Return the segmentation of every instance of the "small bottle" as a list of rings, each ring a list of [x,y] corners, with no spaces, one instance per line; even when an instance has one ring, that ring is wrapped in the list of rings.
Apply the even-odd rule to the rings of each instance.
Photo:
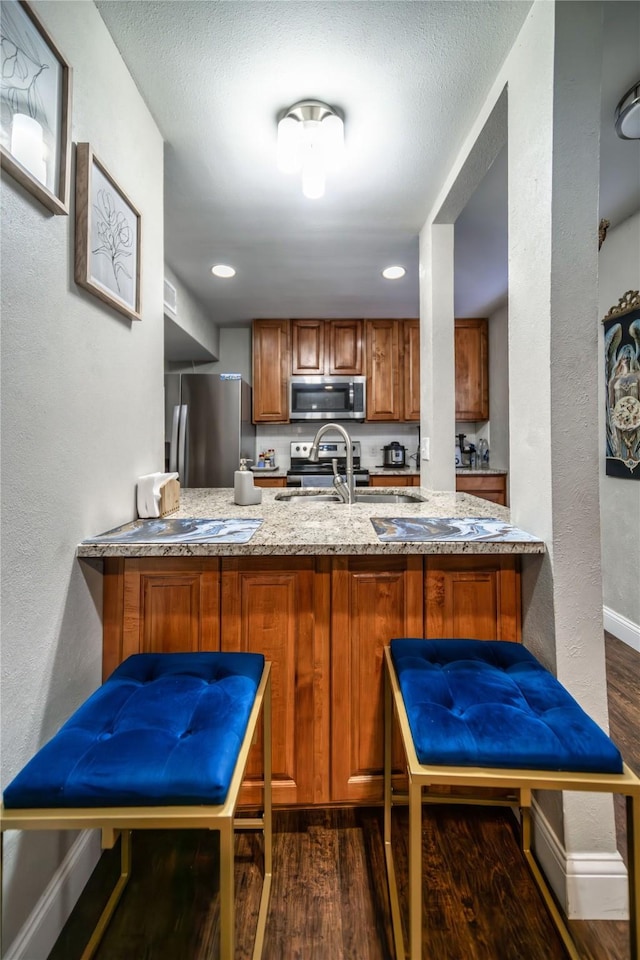
[[[234,472],[234,502],[239,505],[253,505],[261,502],[262,494],[261,489],[254,486],[253,474],[246,466],[247,462],[250,462],[249,458],[241,458],[239,469]]]

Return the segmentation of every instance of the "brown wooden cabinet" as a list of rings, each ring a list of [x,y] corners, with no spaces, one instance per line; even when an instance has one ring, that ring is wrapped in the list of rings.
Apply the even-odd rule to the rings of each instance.
[[[420,368],[419,319],[381,319],[377,320],[367,320],[365,325],[367,366],[367,421],[403,421],[420,420]]]
[[[207,558],[159,558],[137,559],[105,559],[104,602],[103,612],[104,624],[103,675],[108,676],[122,660],[135,653],[219,650],[219,560]]]
[[[488,351],[488,322],[486,318],[455,319],[455,420],[460,422],[487,420],[489,416]]]
[[[397,421],[401,419],[400,363],[400,333],[398,319],[366,320],[367,390],[367,410],[366,419],[370,421]]]
[[[286,477],[274,477],[262,476],[254,474],[254,484],[256,487],[267,488],[277,488],[286,486]]]
[[[425,636],[432,638],[464,638],[521,641],[520,577],[518,557],[496,555],[492,556],[465,557],[463,562],[456,556],[426,557],[425,584]]]
[[[316,573],[315,558],[290,558],[222,559],[221,586],[221,650],[261,652],[272,662],[272,755],[274,802],[282,804],[310,804],[324,798],[321,790],[316,791],[316,768],[328,764],[328,752],[323,743],[320,684],[316,683],[318,670],[326,676],[323,666],[328,650],[328,623],[322,600],[322,572]],[[260,752],[256,749],[247,771],[243,802],[260,802],[260,784],[251,784],[262,770]]]
[[[511,555],[485,556],[377,556],[105,559],[103,672],[106,677],[130,653],[223,649],[263,653],[272,663],[274,801],[279,804],[325,804],[331,802],[379,802],[382,798],[382,650],[396,636],[469,637],[520,640],[520,592],[519,559]],[[260,802],[258,755],[251,760],[241,802],[252,805]]]
[[[343,319],[321,320],[291,320],[291,375],[363,375],[363,321],[359,319]]]
[[[401,368],[403,372],[403,421],[420,421],[420,326],[419,319],[407,319],[402,321],[403,339],[403,354]]]
[[[423,636],[422,604],[423,572],[421,557],[388,557],[382,566],[378,558],[347,557],[334,559],[332,572],[331,611],[331,706],[332,728],[331,773],[331,801],[377,802],[382,798],[384,689],[383,684],[383,650],[391,638],[401,636]]]
[[[466,493],[506,506],[507,502],[506,489],[506,474],[472,475],[467,476],[456,474],[456,491]]]
[[[371,475],[369,485],[375,487],[397,487],[420,486],[420,479],[417,475],[405,476],[396,476]]]
[[[288,398],[288,383],[290,367],[289,324],[288,320],[254,320],[252,330],[253,378],[253,419],[254,423],[269,422],[289,422]]]

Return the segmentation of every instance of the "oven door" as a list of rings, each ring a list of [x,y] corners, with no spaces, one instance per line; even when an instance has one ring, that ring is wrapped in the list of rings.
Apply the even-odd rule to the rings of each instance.
[[[289,411],[291,420],[326,420],[331,421],[364,419],[366,410],[366,377],[338,377],[310,376],[308,377],[291,377],[289,384]]]

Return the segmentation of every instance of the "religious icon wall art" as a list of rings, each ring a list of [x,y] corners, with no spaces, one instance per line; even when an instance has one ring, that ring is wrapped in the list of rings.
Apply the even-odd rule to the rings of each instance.
[[[640,480],[640,291],[628,291],[604,318],[604,342],[606,409],[606,472],[608,476]]]

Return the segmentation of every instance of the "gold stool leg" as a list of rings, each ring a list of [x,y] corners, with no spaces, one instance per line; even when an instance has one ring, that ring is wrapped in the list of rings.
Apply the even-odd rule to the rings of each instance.
[[[234,837],[233,818],[228,818],[220,829],[220,960],[234,960],[235,909],[234,900]]]
[[[416,784],[410,776],[409,785],[409,934],[410,939],[409,956],[412,960],[420,960],[422,953],[422,828],[421,822],[422,816],[422,792],[420,784]]]
[[[640,916],[640,798],[629,795],[626,798],[627,826],[628,867],[629,904],[630,942],[630,955],[633,960],[640,960],[640,934],[639,930]]]
[[[263,702],[263,774],[264,778],[263,797],[264,804],[263,821],[264,867],[263,883],[253,951],[253,960],[260,960],[263,950],[265,933],[270,897],[273,870],[272,861],[272,752],[271,711],[271,683],[269,679]]]
[[[100,943],[129,879],[131,870],[131,830],[123,830],[121,834],[121,869],[120,876],[81,956],[81,960],[91,960],[95,953]]]

